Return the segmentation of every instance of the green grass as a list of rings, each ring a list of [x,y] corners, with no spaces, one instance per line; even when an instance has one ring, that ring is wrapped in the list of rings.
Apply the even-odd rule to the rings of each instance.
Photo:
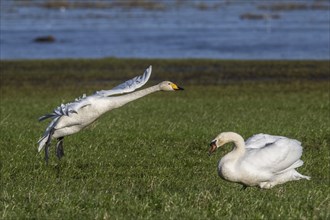
[[[240,219],[330,219],[330,197],[329,176],[330,164],[329,145],[330,141],[329,68],[329,61],[290,61],[226,61],[204,60],[125,60],[107,59],[103,60],[1,61],[1,117],[0,121],[1,179],[0,219]],[[221,131],[236,131],[246,138],[256,133],[266,133],[291,137],[302,141],[304,148],[303,159],[305,163],[298,171],[312,177],[311,181],[302,180],[279,185],[269,191],[250,187],[243,191],[240,185],[227,182],[218,177],[216,169],[219,158],[230,150],[230,144],[219,150],[211,157],[207,156],[209,142]],[[83,132],[64,138],[65,157],[59,163],[51,149],[50,165],[45,165],[43,153],[37,154],[37,141],[48,123],[38,123],[37,117],[49,112],[60,103],[70,101],[84,93],[91,93],[96,90],[108,88],[123,80],[141,73],[148,64],[153,64],[154,70],[149,86],[162,80],[171,80],[185,87],[185,91],[168,93],[160,92],[146,97],[107,114]]]

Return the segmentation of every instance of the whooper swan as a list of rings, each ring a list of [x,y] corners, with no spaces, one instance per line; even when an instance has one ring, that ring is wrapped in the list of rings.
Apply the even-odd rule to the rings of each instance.
[[[184,90],[172,82],[166,81],[162,82],[157,85],[141,90],[134,92],[133,91],[143,86],[149,80],[152,70],[151,66],[146,69],[143,75],[135,77],[117,86],[110,90],[103,90],[95,92],[93,95],[88,96],[84,95],[73,102],[65,104],[61,104],[59,107],[55,108],[53,112],[45,115],[39,118],[39,122],[51,117],[52,120],[46,129],[42,137],[38,142],[39,146],[38,149],[39,153],[45,146],[45,159],[48,163],[49,155],[49,149],[52,139],[57,138],[56,150],[56,154],[59,159],[64,156],[63,143],[63,139],[64,137],[78,132],[96,120],[102,115],[110,110],[118,108],[130,102],[155,92],[160,91],[169,91]]]
[[[233,150],[222,157],[218,164],[218,173],[220,177],[228,181],[235,182],[243,184],[244,188],[248,186],[259,186],[260,188],[269,189],[279,184],[282,184],[289,181],[303,179],[310,179],[310,178],[299,173],[294,169],[303,165],[303,161],[300,159],[303,150],[300,142],[296,140],[280,136],[276,136],[264,134],[258,134],[251,137],[244,143],[244,139],[239,134],[232,132],[222,132],[211,143],[209,153],[210,155],[218,148],[227,143],[233,142],[234,144]]]

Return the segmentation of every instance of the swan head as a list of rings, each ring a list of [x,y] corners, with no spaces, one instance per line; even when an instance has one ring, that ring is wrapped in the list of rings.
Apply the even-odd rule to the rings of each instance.
[[[173,83],[169,81],[164,81],[160,83],[159,86],[160,90],[163,91],[170,91],[185,90],[181,87],[180,87]]]
[[[212,140],[210,144],[209,155],[210,155],[216,151],[217,149],[218,148],[230,142],[234,142],[238,140],[243,140],[244,143],[244,139],[238,134],[233,132],[221,132],[216,138]]]

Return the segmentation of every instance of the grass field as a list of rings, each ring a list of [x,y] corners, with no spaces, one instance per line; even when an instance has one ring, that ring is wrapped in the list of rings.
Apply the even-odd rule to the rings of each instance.
[[[1,118],[0,122],[1,178],[0,219],[330,219],[330,149],[329,61],[227,61],[205,60],[129,60],[105,59],[101,60],[6,61],[1,61]],[[219,158],[231,149],[230,144],[219,150],[211,157],[207,156],[209,142],[221,131],[234,131],[247,138],[256,133],[282,135],[300,140],[304,147],[303,159],[305,163],[298,171],[313,178],[309,181],[305,180],[286,183],[268,191],[253,187],[242,191],[240,185],[226,182],[218,177],[216,168]],[[56,160],[52,147],[50,165],[46,166],[43,153],[37,153],[37,141],[48,124],[37,122],[38,117],[51,111],[62,102],[68,102],[85,93],[90,94],[96,90],[109,88],[142,72],[149,64],[153,64],[153,74],[147,87],[163,80],[170,80],[185,88],[184,92],[158,92],[107,114],[85,130],[64,140],[65,156],[61,161]]]

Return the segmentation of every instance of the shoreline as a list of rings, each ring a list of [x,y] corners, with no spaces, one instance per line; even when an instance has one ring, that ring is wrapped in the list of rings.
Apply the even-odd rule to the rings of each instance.
[[[39,60],[1,61],[1,79],[0,86],[5,86],[36,85],[57,86],[64,82],[67,84],[79,82],[79,84],[100,84],[117,83],[143,73],[144,69],[150,65],[153,65],[153,73],[150,81],[155,82],[167,79],[179,82],[183,82],[188,85],[210,85],[227,84],[233,82],[263,82],[261,83],[276,82],[305,81],[330,81],[330,60],[298,60],[294,61],[282,60],[225,60],[203,59],[128,59],[106,58],[104,59],[73,59]]]

